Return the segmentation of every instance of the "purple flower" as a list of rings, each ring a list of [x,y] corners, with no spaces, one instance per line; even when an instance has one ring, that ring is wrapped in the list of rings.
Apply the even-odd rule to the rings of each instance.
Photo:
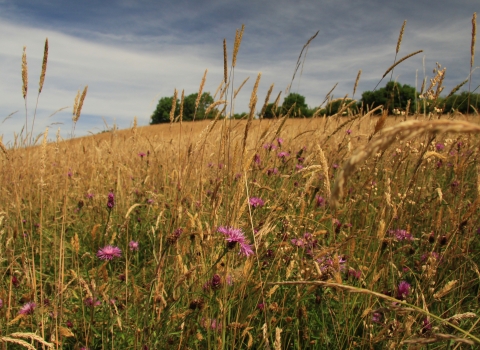
[[[139,249],[139,245],[138,241],[133,241],[133,240],[129,242],[129,249],[132,251],[138,251]]]
[[[96,254],[99,259],[104,260],[111,260],[116,257],[121,257],[121,250],[117,247],[109,245],[106,246],[98,250],[97,254]]]
[[[304,168],[303,165],[299,164],[297,164],[295,168],[296,168],[297,171],[300,170]]]
[[[283,144],[284,140],[283,139],[279,137],[278,139],[277,137],[277,142],[279,147]]]
[[[268,169],[267,171],[267,175],[270,176],[270,175],[274,175],[278,174],[278,169],[276,168],[271,168],[273,169]]]
[[[12,277],[11,281],[14,287],[18,288],[18,287],[20,284],[20,282],[16,276],[12,276]]]
[[[67,319],[66,326],[69,328],[73,328],[74,325],[72,321],[68,320]]]
[[[257,303],[257,308],[262,311],[264,310],[265,306],[265,304],[263,303],[259,303],[258,305]]]
[[[146,153],[142,152],[139,152],[138,155],[139,156],[143,159],[144,156],[146,156]]]
[[[244,234],[241,229],[237,229],[230,227],[220,226],[217,231],[225,235],[227,242],[227,248],[232,249],[238,243],[240,248],[239,253],[247,257],[254,254],[251,246],[246,239]]]
[[[96,298],[94,299],[90,297],[84,300],[84,303],[86,306],[93,307],[101,305],[101,302],[97,299]]]
[[[407,282],[405,281],[401,281],[398,286],[397,294],[397,298],[400,299],[405,299],[410,293],[410,289],[411,285]]]
[[[335,163],[335,164],[332,165],[333,169],[337,169],[339,166],[339,165]]]
[[[270,144],[268,143],[264,145],[263,148],[270,151],[273,150],[277,149],[277,148],[274,144]]]
[[[444,144],[440,143],[437,143],[435,147],[437,151],[441,151],[445,148]]]
[[[86,196],[87,199],[93,199],[94,195],[93,193],[87,193]]]
[[[255,154],[254,157],[254,163],[258,165],[261,163],[261,159],[259,154]]]
[[[113,191],[112,193],[111,191],[108,195],[107,207],[110,209],[114,209],[113,208],[115,204],[115,199]]]
[[[361,278],[361,270],[355,270],[351,269],[348,271],[348,275],[353,277],[354,278],[358,280]]]
[[[325,205],[325,201],[324,198],[318,195],[317,194],[315,198],[316,208],[321,207]]]
[[[299,247],[303,247],[305,246],[305,242],[301,239],[293,238],[295,239],[291,239],[291,243],[295,246]]]
[[[255,208],[260,207],[261,207],[265,204],[263,200],[261,198],[255,197],[250,197],[249,202],[250,205]]]
[[[432,329],[432,325],[428,319],[429,318],[424,318],[422,324],[423,322],[423,326],[421,332],[424,333],[430,332]]]
[[[287,152],[283,151],[278,153],[278,157],[284,159],[289,156],[291,155]]]
[[[36,306],[36,304],[32,302],[28,302],[22,306],[18,313],[18,314],[27,315],[33,314],[34,310]]]
[[[400,229],[395,229],[397,230],[391,230],[389,231],[390,235],[392,235],[399,241],[406,240],[413,241],[413,237],[408,231]]]
[[[373,312],[372,317],[372,322],[377,323],[381,323],[383,318],[383,314],[380,312]]]
[[[349,129],[345,132],[349,135],[353,132],[351,131],[353,130]]]

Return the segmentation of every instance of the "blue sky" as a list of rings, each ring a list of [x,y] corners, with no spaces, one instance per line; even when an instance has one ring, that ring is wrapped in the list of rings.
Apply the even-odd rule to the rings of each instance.
[[[140,125],[147,125],[159,98],[172,95],[175,88],[188,94],[197,92],[204,70],[208,69],[205,90],[214,93],[223,76],[223,39],[226,38],[230,58],[236,29],[245,23],[245,32],[238,57],[234,83],[235,88],[249,75],[249,80],[238,97],[235,107],[236,112],[246,111],[257,73],[262,72],[258,98],[260,106],[270,85],[275,84],[273,95],[285,90],[291,80],[299,53],[308,39],[319,30],[318,36],[310,45],[302,74],[297,74],[291,90],[305,96],[310,107],[320,105],[329,90],[338,82],[334,97],[351,96],[358,69],[363,71],[355,98],[359,98],[364,90],[372,90],[385,71],[393,62],[398,35],[403,22],[407,20],[399,57],[420,49],[425,51],[395,68],[394,76],[400,83],[420,86],[424,76],[431,79],[435,61],[447,67],[445,87],[446,93],[469,75],[472,13],[480,9],[478,0],[404,1],[377,0],[361,1],[333,0],[265,1],[253,0],[233,1],[217,0],[207,1],[87,0],[82,2],[66,0],[0,0],[0,132],[5,144],[12,140],[14,132],[19,133],[25,121],[25,108],[21,90],[21,59],[23,46],[27,47],[29,73],[28,116],[32,119],[36,101],[44,41],[48,36],[50,49],[45,85],[40,96],[36,119],[35,133],[41,132],[50,124],[51,136],[60,126],[63,137],[69,137],[73,101],[77,91],[88,85],[88,93],[76,131],[76,136],[99,132],[115,123],[121,128],[130,127],[136,115]],[[480,84],[479,71],[473,74],[472,87]],[[51,116],[57,109],[69,107]],[[8,120],[3,118],[16,111]]]

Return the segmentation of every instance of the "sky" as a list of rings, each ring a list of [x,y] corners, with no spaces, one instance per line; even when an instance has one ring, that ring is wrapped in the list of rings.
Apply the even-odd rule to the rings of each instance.
[[[159,98],[172,95],[175,88],[186,95],[197,92],[204,72],[209,69],[204,90],[214,93],[223,78],[223,39],[227,39],[228,57],[231,61],[235,32],[244,24],[245,28],[234,73],[233,85],[236,89],[246,77],[250,77],[236,99],[235,112],[246,112],[257,73],[262,73],[258,94],[257,110],[260,110],[270,85],[275,83],[272,97],[285,90],[291,83],[297,60],[304,44],[318,31],[318,35],[310,44],[301,70],[296,75],[289,91],[305,96],[308,107],[318,107],[335,84],[334,97],[352,96],[354,83],[360,68],[362,73],[354,98],[360,99],[363,91],[372,90],[394,61],[397,40],[403,21],[407,20],[398,58],[418,50],[424,51],[394,68],[393,79],[419,88],[424,77],[430,80],[436,61],[446,68],[445,93],[468,77],[470,70],[470,51],[473,13],[480,10],[479,0],[406,0],[402,1],[380,0],[277,0],[273,1],[249,0],[160,1],[148,0],[0,0],[0,135],[7,146],[22,129],[27,119],[29,130],[35,114],[34,136],[48,128],[52,138],[59,127],[63,138],[71,137],[72,123],[72,108],[77,91],[88,85],[88,92],[75,131],[75,137],[105,131],[115,125],[120,129],[131,127],[136,115],[139,125],[148,125]],[[46,37],[49,41],[49,56],[44,86],[37,103],[38,86]],[[23,99],[21,73],[22,51],[26,46],[29,85],[27,99]],[[480,85],[480,69],[472,74],[472,88]],[[379,86],[385,86],[389,76]]]

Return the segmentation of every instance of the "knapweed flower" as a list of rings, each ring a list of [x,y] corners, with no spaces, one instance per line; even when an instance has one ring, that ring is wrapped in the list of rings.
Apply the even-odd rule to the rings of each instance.
[[[87,297],[84,301],[85,306],[93,307],[101,305],[101,302],[97,299],[96,298],[94,299],[90,297],[88,299]]]
[[[115,199],[113,191],[112,193],[111,191],[108,195],[107,206],[109,209],[113,209],[113,208],[115,204]]]
[[[407,282],[405,281],[401,281],[398,286],[397,293],[397,298],[400,299],[405,299],[410,293],[410,289],[411,285]]]
[[[325,201],[323,197],[318,195],[316,195],[315,200],[315,204],[317,208],[319,207],[323,207],[325,205]]]
[[[353,130],[349,129],[345,132],[349,135],[353,132],[351,131]]]
[[[17,288],[18,288],[18,287],[20,284],[20,282],[16,276],[12,276],[12,277],[11,281],[13,286]]]
[[[251,246],[246,239],[244,234],[241,229],[235,229],[235,228],[220,226],[217,231],[225,235],[227,242],[227,247],[230,249],[234,248],[238,244],[240,249],[238,253],[248,257],[254,254]]]
[[[276,168],[272,168],[267,170],[267,174],[268,176],[273,175],[279,174],[278,173],[278,169]]]
[[[285,158],[290,156],[291,155],[287,152],[283,151],[281,152],[279,152],[277,156],[282,159],[286,159]]]
[[[106,246],[98,250],[97,254],[96,254],[99,259],[104,260],[111,260],[116,257],[121,257],[121,250],[117,247],[109,245]]]
[[[93,193],[87,193],[86,196],[87,199],[93,199],[94,195]]]
[[[391,230],[389,231],[390,235],[392,235],[399,241],[406,240],[413,241],[413,237],[408,231],[400,229],[395,229],[397,230]]]
[[[279,147],[283,144],[284,140],[281,138],[277,138],[277,142]]]
[[[249,203],[252,207],[257,208],[257,207],[261,207],[265,204],[263,200],[261,198],[255,197],[250,197],[249,199]]]
[[[263,148],[269,151],[277,149],[277,148],[274,144],[270,144],[268,143],[264,145]]]
[[[435,147],[437,151],[441,151],[445,148],[444,144],[440,143],[437,143],[435,146]]]
[[[142,152],[140,152],[139,151],[138,156],[142,157],[141,158],[142,160],[145,155],[146,157],[146,153]]]
[[[22,306],[18,313],[19,314],[24,315],[28,315],[33,314],[34,310],[35,310],[36,304],[32,302],[28,302]]]
[[[129,249],[132,251],[138,251],[139,249],[139,245],[138,241],[133,241],[133,240],[129,242]]]

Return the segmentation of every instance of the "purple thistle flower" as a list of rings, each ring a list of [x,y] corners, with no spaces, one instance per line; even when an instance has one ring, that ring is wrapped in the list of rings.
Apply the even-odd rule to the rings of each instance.
[[[138,241],[133,241],[133,240],[129,242],[129,249],[132,251],[138,251],[139,249],[139,245]]]
[[[435,147],[437,151],[441,151],[445,148],[444,144],[440,143],[437,143]]]
[[[413,241],[413,237],[408,231],[400,229],[395,229],[397,230],[390,230],[389,233],[395,237],[398,241],[406,240]]]
[[[273,169],[268,169],[267,171],[267,175],[270,176],[270,175],[274,175],[278,174],[278,169],[276,168],[271,168]]]
[[[277,148],[274,144],[270,144],[268,143],[264,145],[263,148],[269,151],[277,149]]]
[[[345,132],[349,135],[353,132],[351,131],[353,130],[349,129]]]
[[[93,307],[101,305],[101,302],[97,299],[96,298],[94,299],[90,297],[84,300],[84,303],[86,306]]]
[[[423,326],[421,332],[424,333],[430,332],[432,329],[432,325],[428,319],[429,318],[424,318],[422,324],[423,322]]]
[[[277,142],[279,147],[283,144],[284,140],[283,139],[279,137],[278,139],[277,137]]]
[[[246,239],[244,234],[241,229],[235,229],[235,228],[220,226],[217,231],[225,235],[227,242],[227,248],[232,249],[238,243],[240,248],[239,253],[247,257],[254,254],[251,246]]]
[[[111,260],[116,257],[121,257],[121,250],[117,247],[109,245],[106,246],[98,250],[97,254],[96,254],[99,259],[104,260]]]
[[[333,169],[337,169],[339,166],[339,165],[335,163],[335,164],[332,165]]]
[[[277,156],[280,158],[284,159],[289,156],[291,155],[287,152],[283,151],[281,152],[279,152]]]
[[[315,199],[315,203],[317,208],[320,207],[324,206],[325,205],[325,201],[323,197],[318,195],[316,195]]]
[[[34,310],[36,306],[36,304],[32,302],[28,302],[22,306],[18,313],[18,314],[27,315],[33,314]]]
[[[142,160],[145,155],[146,157],[146,153],[142,152],[140,152],[139,151],[138,156],[142,157],[141,158]]]
[[[265,204],[263,200],[261,198],[255,197],[250,197],[249,199],[249,203],[252,207],[257,208],[257,207],[261,207]]]
[[[110,209],[114,209],[113,208],[115,204],[115,199],[113,191],[112,193],[111,191],[108,195],[107,207]]]
[[[254,163],[258,165],[260,165],[261,161],[260,155],[259,154],[255,154],[254,157]]]
[[[400,299],[405,299],[410,293],[410,289],[411,285],[407,282],[405,281],[401,281],[398,286],[397,294],[397,298]]]

